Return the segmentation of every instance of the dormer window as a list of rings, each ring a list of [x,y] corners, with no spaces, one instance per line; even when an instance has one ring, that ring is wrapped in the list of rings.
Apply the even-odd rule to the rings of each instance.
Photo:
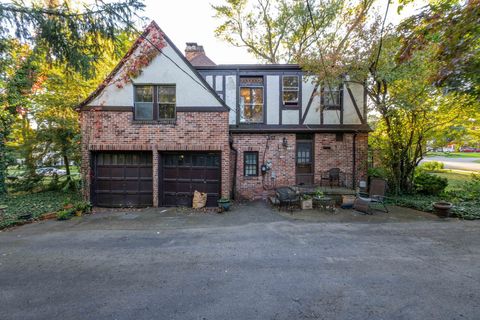
[[[171,121],[176,119],[176,89],[175,85],[136,85],[134,95],[135,99],[134,108],[134,119],[140,121]]]
[[[292,76],[288,75],[290,76],[283,76],[282,79],[282,90],[283,104],[286,105],[298,105],[299,97],[299,76]]]

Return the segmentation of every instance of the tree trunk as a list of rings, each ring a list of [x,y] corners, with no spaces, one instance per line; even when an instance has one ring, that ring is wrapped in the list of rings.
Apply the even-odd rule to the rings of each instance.
[[[67,180],[71,180],[71,176],[69,162],[68,156],[65,154],[64,153],[63,158],[65,164]]]

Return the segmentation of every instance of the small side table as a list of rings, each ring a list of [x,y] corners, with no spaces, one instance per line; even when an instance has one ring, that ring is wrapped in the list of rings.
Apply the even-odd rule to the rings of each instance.
[[[335,212],[335,200],[331,197],[315,197],[317,196],[313,197],[313,200],[316,207],[326,211]]]

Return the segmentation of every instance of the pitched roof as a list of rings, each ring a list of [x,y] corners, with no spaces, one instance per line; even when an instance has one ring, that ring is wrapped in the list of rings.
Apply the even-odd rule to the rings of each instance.
[[[216,66],[216,65],[209,57],[204,54],[201,54],[197,55],[188,61],[195,67],[206,66],[206,67],[211,66]]]
[[[165,41],[180,57],[194,74],[205,89],[211,93],[221,104],[225,109],[230,109],[225,103],[198,72],[192,65],[184,56],[174,44],[153,19],[151,22],[140,35],[135,41],[131,48],[127,52],[124,56],[116,66],[109,74],[101,84],[83,101],[75,108],[77,111],[88,104],[97,97],[101,94],[101,93],[120,70],[125,64],[141,43],[144,38],[154,29],[161,33]]]

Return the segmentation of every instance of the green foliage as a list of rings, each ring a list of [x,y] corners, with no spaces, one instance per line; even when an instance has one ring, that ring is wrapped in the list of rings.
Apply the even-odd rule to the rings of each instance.
[[[0,19],[2,23],[0,30],[0,39],[5,39],[13,33],[20,41],[34,43],[32,46],[43,52],[51,63],[66,64],[68,68],[87,76],[92,76],[92,67],[105,50],[104,41],[106,40],[116,44],[118,34],[120,30],[130,29],[134,22],[136,12],[144,9],[144,4],[138,0],[123,1],[107,3],[100,1],[76,6],[70,1],[50,1],[48,6],[41,2],[30,2],[29,6],[24,2],[0,3]]]
[[[443,169],[444,169],[444,164],[443,162],[433,161],[428,161],[420,164],[417,168],[417,170],[426,171],[428,172],[439,171]]]
[[[369,177],[378,178],[387,178],[388,174],[386,169],[382,167],[371,167],[373,168],[368,168],[367,173]]]
[[[2,228],[14,225],[21,221],[20,216],[27,214],[31,214],[34,219],[39,218],[42,214],[56,212],[64,209],[64,203],[79,204],[83,203],[80,193],[66,193],[59,191],[49,191],[47,192],[33,193],[11,196],[13,195],[0,195],[0,204],[7,206],[0,215],[0,228]]]
[[[419,173],[421,174],[416,175],[414,179],[414,183],[415,191],[421,194],[432,195],[438,195],[444,192],[448,184],[448,180],[445,178],[423,172]]]
[[[314,0],[305,1],[287,0],[224,0],[221,4],[212,6],[215,11],[215,17],[221,22],[214,32],[217,37],[235,46],[244,47],[257,58],[267,63],[294,62],[302,61],[306,56],[317,54],[317,45],[322,41],[335,42],[335,48],[331,53],[336,54],[349,46],[352,34],[359,26],[365,22],[365,18],[372,6],[374,0],[368,0],[352,2],[341,0],[320,1]],[[340,40],[334,35],[344,35]]]
[[[64,209],[66,210],[62,210],[58,212],[57,211],[56,217],[57,215],[57,220],[67,220],[71,218],[74,215],[75,211],[76,210],[70,209]]]

